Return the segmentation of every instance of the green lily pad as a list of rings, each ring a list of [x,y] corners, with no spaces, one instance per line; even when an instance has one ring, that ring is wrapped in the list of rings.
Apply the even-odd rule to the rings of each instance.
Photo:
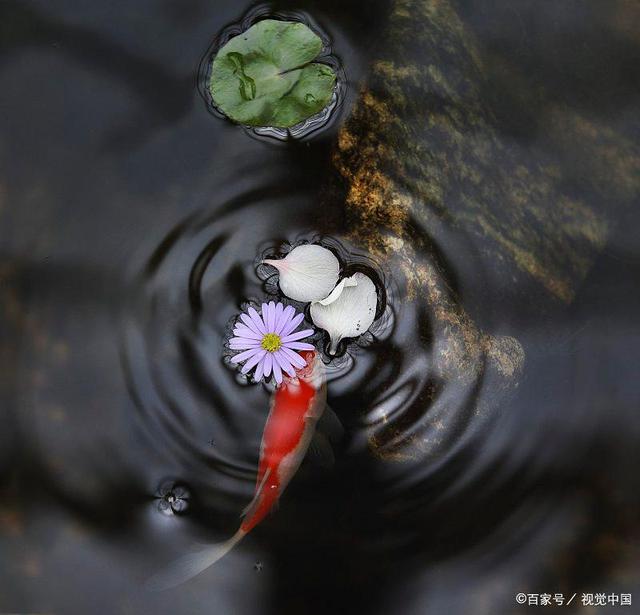
[[[289,128],[318,113],[330,103],[337,77],[331,67],[314,61],[322,49],[322,40],[302,23],[266,19],[257,23],[243,33],[233,38],[220,49],[213,61],[209,86],[213,101],[221,111],[231,119],[241,124],[251,126]]]

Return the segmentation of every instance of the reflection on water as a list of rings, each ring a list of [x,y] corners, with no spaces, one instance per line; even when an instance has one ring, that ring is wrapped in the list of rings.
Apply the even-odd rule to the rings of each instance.
[[[638,441],[638,223],[637,70],[640,57],[636,7],[627,2],[485,3],[400,1],[276,3],[271,11],[312,20],[344,72],[332,121],[283,141],[251,135],[214,114],[199,98],[203,54],[220,34],[268,9],[229,2],[58,3],[11,1],[0,4],[0,97],[8,118],[0,139],[0,287],[3,324],[0,451],[3,503],[0,519],[3,612],[106,613],[228,613],[513,613],[516,593],[633,592],[637,589]],[[166,594],[149,594],[142,585],[149,576],[196,545],[230,537],[252,493],[270,389],[242,379],[224,364],[224,346],[230,320],[247,300],[262,300],[279,292],[272,271],[259,261],[312,238],[335,250],[346,267],[373,267],[387,301],[373,329],[328,363],[328,404],[342,424],[331,433],[336,465],[306,459],[276,510],[236,549],[199,578]]]

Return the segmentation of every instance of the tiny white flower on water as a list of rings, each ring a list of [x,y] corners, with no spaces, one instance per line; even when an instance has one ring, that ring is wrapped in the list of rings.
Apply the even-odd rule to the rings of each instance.
[[[294,247],[283,259],[267,259],[262,262],[276,268],[279,273],[279,285],[282,292],[291,299],[302,302],[318,301],[327,297],[335,287],[339,276],[339,261],[331,251],[313,243]]]
[[[349,278],[342,280],[335,289],[325,300],[312,303],[310,310],[311,318],[316,326],[328,332],[330,336],[330,344],[329,353],[334,355],[341,339],[357,337],[367,331],[375,319],[377,307],[377,295],[375,285],[369,277],[359,272]]]

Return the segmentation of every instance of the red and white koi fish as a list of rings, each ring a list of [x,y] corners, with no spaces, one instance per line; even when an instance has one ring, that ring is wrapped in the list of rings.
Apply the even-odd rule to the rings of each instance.
[[[298,469],[307,452],[319,420],[326,406],[326,378],[324,365],[316,351],[301,351],[301,355],[307,362],[306,367],[296,371],[296,378],[286,378],[277,388],[272,398],[271,407],[263,433],[255,496],[245,510],[243,520],[237,532],[226,542],[208,547],[200,552],[183,557],[167,570],[156,575],[148,583],[148,588],[159,590],[176,586],[199,574],[225,555],[269,513]]]

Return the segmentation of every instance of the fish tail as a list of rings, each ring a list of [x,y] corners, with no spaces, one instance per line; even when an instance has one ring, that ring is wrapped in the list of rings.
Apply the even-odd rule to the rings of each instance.
[[[198,575],[216,562],[229,552],[247,533],[241,528],[229,539],[225,542],[209,546],[204,549],[194,553],[190,553],[180,558],[168,567],[151,577],[145,584],[146,588],[151,591],[162,591],[179,585]]]

